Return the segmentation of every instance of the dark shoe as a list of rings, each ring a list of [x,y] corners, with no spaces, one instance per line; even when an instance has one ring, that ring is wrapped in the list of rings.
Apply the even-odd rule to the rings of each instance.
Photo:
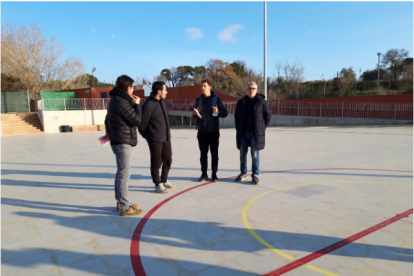
[[[207,180],[208,179],[208,175],[203,173],[200,177],[198,181],[201,182],[203,182]]]
[[[135,208],[133,209],[138,209],[138,205],[137,204],[133,204],[131,202],[129,206]],[[121,206],[119,205],[117,205],[117,211],[120,212],[121,212]]]
[[[257,176],[256,175],[252,175],[252,183],[255,185],[259,185],[259,180]]]
[[[134,209],[134,208],[130,206],[127,211],[122,211],[120,212],[121,216],[131,216],[138,215],[144,212],[142,209]]]
[[[218,182],[218,178],[216,173],[213,173],[212,176],[212,181],[214,182]]]
[[[248,177],[248,175],[246,174],[240,174],[236,177],[235,181],[238,182],[242,181]]]

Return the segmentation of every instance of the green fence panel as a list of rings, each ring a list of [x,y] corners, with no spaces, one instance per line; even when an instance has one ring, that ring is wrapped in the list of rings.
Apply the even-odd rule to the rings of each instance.
[[[44,107],[45,111],[50,111],[65,110],[65,103],[63,99],[74,99],[78,98],[78,93],[76,92],[49,92],[41,91],[41,96],[44,101]]]
[[[78,98],[78,93],[76,92],[53,92],[47,91],[49,92],[43,91],[41,93],[41,97],[42,99],[46,99],[66,98]]]
[[[1,92],[1,113],[20,112],[30,112],[29,104],[28,100],[28,96],[27,92]]]

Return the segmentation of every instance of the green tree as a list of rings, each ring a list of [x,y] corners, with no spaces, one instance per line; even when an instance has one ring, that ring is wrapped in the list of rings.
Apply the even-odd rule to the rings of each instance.
[[[394,78],[395,85],[396,83],[397,85],[397,81],[400,76],[402,72],[402,64],[403,66],[405,60],[408,56],[408,51],[404,49],[389,49],[382,57],[382,58],[381,62],[383,67],[390,71]]]

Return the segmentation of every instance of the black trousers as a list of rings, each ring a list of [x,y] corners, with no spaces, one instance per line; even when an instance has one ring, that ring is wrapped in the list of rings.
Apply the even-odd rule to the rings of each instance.
[[[150,151],[151,161],[151,165],[150,169],[153,182],[156,186],[167,181],[169,171],[171,167],[172,161],[172,156],[171,141],[163,142],[164,143],[159,142],[147,141]],[[159,170],[162,164],[162,170],[161,179],[160,181]]]
[[[207,133],[198,131],[197,137],[199,145],[200,153],[200,159],[201,169],[202,173],[207,173],[208,165],[208,152],[210,148],[210,150],[212,159],[211,164],[212,172],[217,174],[218,168],[218,163],[219,159],[218,155],[219,141],[220,133],[218,132]]]

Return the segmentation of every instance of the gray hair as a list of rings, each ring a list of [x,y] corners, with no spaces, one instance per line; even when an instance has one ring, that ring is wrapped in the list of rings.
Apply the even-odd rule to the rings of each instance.
[[[249,82],[246,87],[247,90],[251,84],[253,84],[257,87],[255,88],[258,88],[258,85],[254,82]]]

